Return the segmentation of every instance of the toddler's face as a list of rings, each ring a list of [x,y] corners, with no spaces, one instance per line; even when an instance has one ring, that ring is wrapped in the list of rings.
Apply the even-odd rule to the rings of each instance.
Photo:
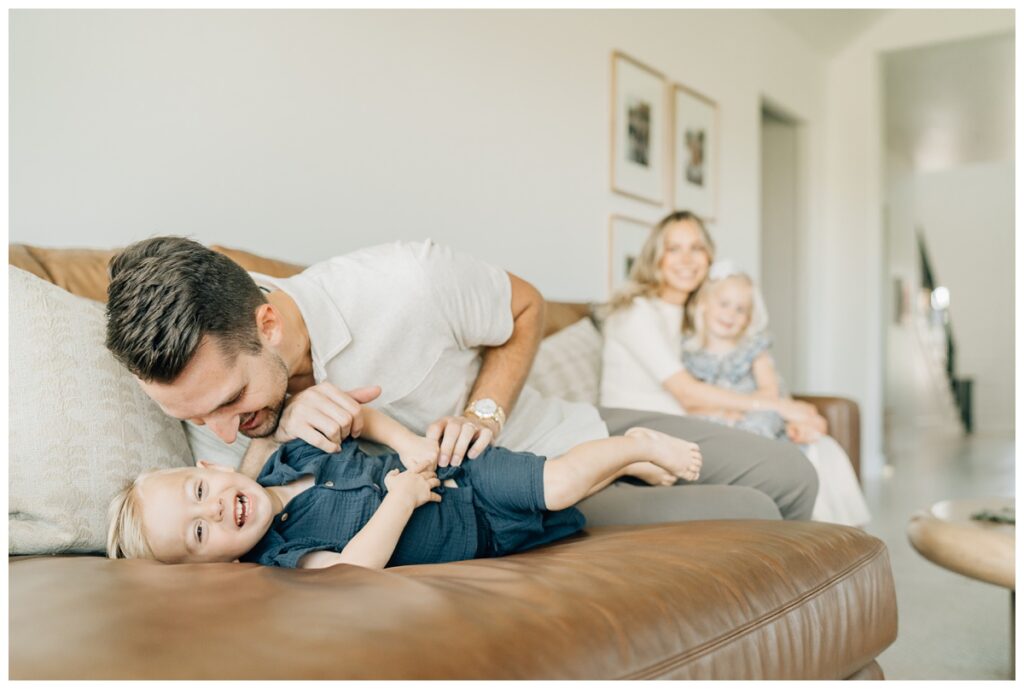
[[[751,320],[753,295],[750,285],[738,277],[729,277],[714,286],[705,303],[704,314],[706,331],[711,335],[719,339],[735,341],[741,337]]]
[[[273,505],[268,492],[252,479],[227,467],[200,461],[197,466],[155,472],[144,477],[136,488],[141,506],[142,529],[156,559],[166,563],[201,562],[228,562],[236,560],[250,550],[268,530],[274,515]]]

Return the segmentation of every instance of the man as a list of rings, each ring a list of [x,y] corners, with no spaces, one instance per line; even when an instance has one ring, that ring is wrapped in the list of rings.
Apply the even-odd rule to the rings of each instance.
[[[386,244],[330,259],[286,280],[250,274],[226,257],[185,238],[158,237],[131,245],[111,261],[107,311],[107,347],[138,379],[145,392],[169,415],[208,427],[224,443],[234,444],[239,433],[254,439],[241,461],[241,472],[254,477],[276,444],[298,437],[326,451],[337,451],[342,437],[361,435],[361,405],[369,403],[440,445],[440,466],[475,458],[490,443],[552,457],[585,440],[623,433],[633,425],[647,426],[699,444],[705,460],[699,485],[661,487],[620,486],[580,503],[590,523],[638,523],[707,518],[809,518],[817,489],[817,477],[807,460],[792,446],[700,421],[654,413],[606,409],[544,397],[524,384],[542,335],[544,301],[535,288],[514,275],[431,242]]]

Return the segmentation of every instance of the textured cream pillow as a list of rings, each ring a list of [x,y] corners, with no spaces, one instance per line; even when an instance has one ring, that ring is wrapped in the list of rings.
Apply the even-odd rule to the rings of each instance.
[[[603,337],[589,318],[584,318],[557,332],[543,340],[526,383],[545,395],[578,402],[597,404],[599,394]]]
[[[192,463],[182,424],[166,415],[143,393],[129,372],[122,367],[104,347],[105,319],[102,305],[71,294],[23,270],[9,266],[9,444],[9,554],[37,554],[67,552],[101,552],[105,549],[107,504],[128,479],[149,468],[183,466]]]

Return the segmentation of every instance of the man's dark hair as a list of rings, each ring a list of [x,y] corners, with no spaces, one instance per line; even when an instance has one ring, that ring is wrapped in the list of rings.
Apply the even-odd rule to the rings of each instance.
[[[226,256],[185,237],[154,237],[134,243],[112,258],[109,267],[106,347],[134,374],[146,382],[171,383],[179,376],[193,356],[204,335],[214,336],[223,353],[232,359],[242,352],[258,353],[261,348],[255,317],[256,308],[267,301],[247,271]]]

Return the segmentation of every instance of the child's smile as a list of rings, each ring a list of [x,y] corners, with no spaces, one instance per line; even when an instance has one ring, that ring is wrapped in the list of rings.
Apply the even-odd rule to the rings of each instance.
[[[270,493],[253,480],[226,467],[200,462],[197,466],[160,472],[147,476],[138,486],[142,515],[143,532],[156,558],[164,562],[224,562],[238,559],[256,545],[269,528],[276,510]]]

